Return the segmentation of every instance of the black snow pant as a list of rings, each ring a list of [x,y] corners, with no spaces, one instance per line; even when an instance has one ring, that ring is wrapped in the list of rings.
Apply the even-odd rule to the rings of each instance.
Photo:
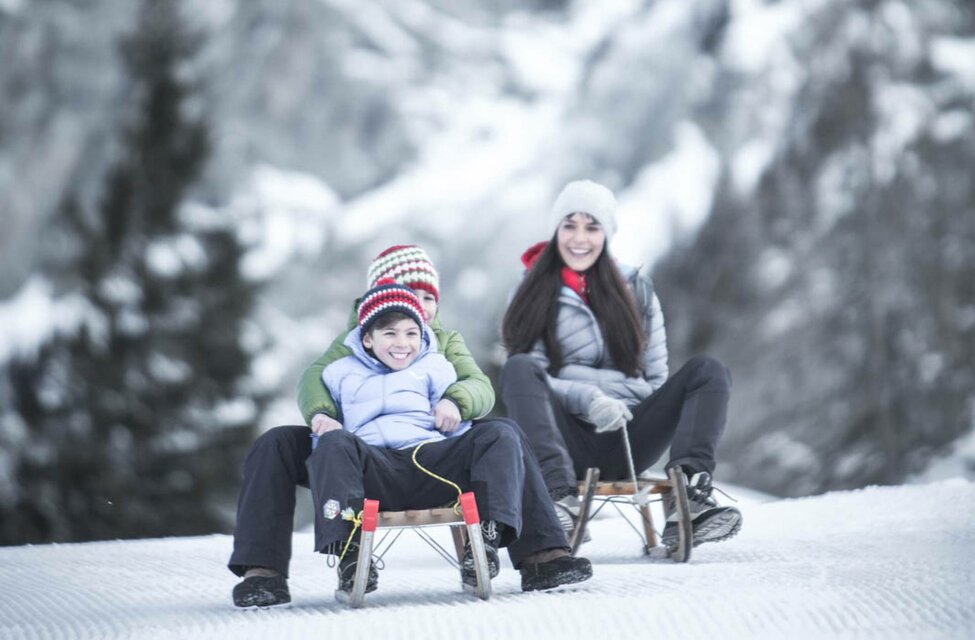
[[[456,491],[448,485],[421,472],[411,460],[413,449],[393,450],[370,446],[347,432],[338,430],[324,433],[313,452],[308,427],[286,426],[269,430],[258,439],[247,454],[234,534],[234,549],[228,566],[236,575],[243,575],[249,566],[273,568],[287,577],[290,560],[296,486],[310,487],[315,507],[315,551],[330,553],[333,543],[346,540],[352,524],[339,518],[325,518],[335,511],[350,507],[360,509],[364,498],[380,500],[380,510],[424,509],[448,505],[456,499]],[[506,525],[501,544],[507,547],[514,567],[534,552],[552,548],[566,548],[566,541],[537,464],[521,429],[509,420],[493,419],[478,422],[464,435],[424,445],[416,458],[427,469],[458,484],[463,491],[474,491],[481,520],[494,520]]]
[[[715,448],[725,426],[731,385],[730,371],[717,360],[709,357],[698,356],[691,359],[652,394],[630,410],[634,416],[626,426],[637,473],[653,465],[670,448],[670,458],[666,467],[680,465],[689,473],[704,471],[713,473],[715,466]],[[523,429],[540,464],[547,488],[551,491],[574,488],[589,467],[599,467],[601,479],[614,480],[627,479],[629,472],[621,431],[597,433],[592,425],[567,411],[547,385],[545,370],[526,353],[510,357],[501,373],[501,394],[509,414]]]

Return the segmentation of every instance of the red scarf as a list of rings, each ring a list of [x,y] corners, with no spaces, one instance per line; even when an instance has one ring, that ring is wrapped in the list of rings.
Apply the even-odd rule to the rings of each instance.
[[[561,277],[563,284],[571,289],[578,294],[585,304],[588,304],[586,277],[584,273],[579,273],[563,265],[561,272]],[[526,269],[530,269],[534,264],[542,252],[550,242],[542,241],[533,245],[523,253],[521,260]]]

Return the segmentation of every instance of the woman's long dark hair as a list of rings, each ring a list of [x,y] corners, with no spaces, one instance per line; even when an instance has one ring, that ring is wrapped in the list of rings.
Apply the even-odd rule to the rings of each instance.
[[[562,367],[562,351],[556,335],[559,306],[558,298],[562,285],[561,270],[564,264],[558,251],[556,233],[528,271],[507,309],[502,324],[502,340],[509,354],[528,353],[538,339],[542,340],[550,363],[549,372],[554,376]],[[605,343],[616,369],[631,377],[637,376],[642,368],[641,355],[646,338],[636,301],[605,247],[586,273],[589,306],[597,320]]]

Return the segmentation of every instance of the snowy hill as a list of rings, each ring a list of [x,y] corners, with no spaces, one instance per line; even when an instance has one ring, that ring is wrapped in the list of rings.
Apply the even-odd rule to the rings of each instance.
[[[688,566],[642,557],[637,539],[617,516],[604,512],[593,524],[593,539],[583,550],[595,562],[593,580],[558,593],[521,594],[516,573],[507,565],[495,582],[495,597],[483,603],[460,592],[456,575],[412,534],[404,535],[386,556],[378,592],[367,596],[365,608],[355,612],[333,601],[334,576],[323,560],[310,554],[311,534],[296,533],[291,585],[293,602],[289,609],[238,611],[230,603],[230,591],[236,579],[224,568],[232,543],[228,536],[0,548],[0,638],[356,638],[672,638],[971,637],[975,632],[975,572],[969,556],[975,541],[975,483],[957,479],[919,486],[876,487],[809,498],[767,502],[741,498],[746,523],[740,536],[726,543],[699,547]]]

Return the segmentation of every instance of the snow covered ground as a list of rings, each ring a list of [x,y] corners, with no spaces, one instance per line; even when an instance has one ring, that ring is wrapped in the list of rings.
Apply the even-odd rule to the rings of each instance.
[[[687,566],[641,556],[638,540],[620,518],[605,511],[592,523],[593,541],[582,549],[594,562],[595,575],[591,581],[553,593],[521,594],[517,574],[507,565],[494,583],[495,597],[484,603],[460,592],[457,575],[413,534],[404,535],[386,556],[378,591],[367,596],[365,608],[353,612],[332,599],[335,577],[322,558],[310,553],[311,534],[296,533],[290,608],[241,611],[231,605],[230,592],[237,579],[224,568],[232,541],[226,536],[0,548],[0,638],[357,638],[654,638],[680,640],[698,638],[975,637],[975,483],[955,478],[931,484],[867,489],[808,498],[765,502],[737,492],[746,519],[742,533],[731,541],[699,547]]]

